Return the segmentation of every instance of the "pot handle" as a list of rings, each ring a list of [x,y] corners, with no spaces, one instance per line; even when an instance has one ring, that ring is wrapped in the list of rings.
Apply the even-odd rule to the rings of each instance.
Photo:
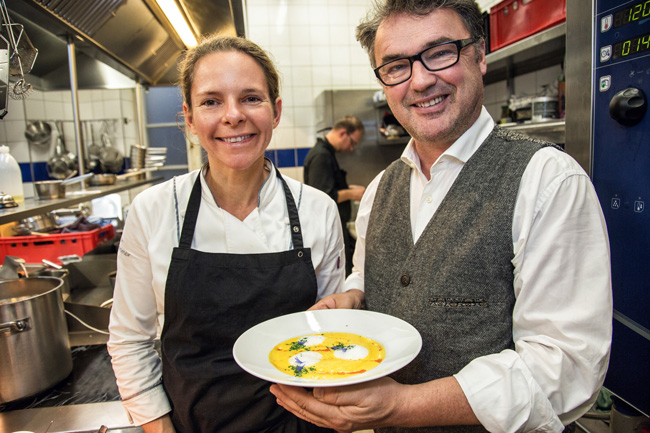
[[[30,318],[26,318],[24,319],[2,323],[0,323],[0,333],[14,334],[27,331],[32,328]]]

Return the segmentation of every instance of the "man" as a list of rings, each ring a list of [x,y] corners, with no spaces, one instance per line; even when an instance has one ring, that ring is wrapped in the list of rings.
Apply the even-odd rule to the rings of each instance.
[[[304,165],[304,180],[305,184],[312,186],[325,192],[337,203],[343,229],[346,258],[346,276],[350,274],[352,267],[352,256],[355,244],[348,230],[347,225],[351,218],[351,201],[360,200],[366,188],[358,185],[348,185],[346,178],[346,172],[339,167],[335,152],[351,152],[362,139],[365,131],[362,121],[355,116],[345,116],[337,121],[329,132],[322,138],[318,138],[316,144],[307,154]]]
[[[480,12],[473,0],[389,0],[357,28],[357,37],[366,48],[394,115],[412,137],[401,158],[370,183],[359,208],[354,270],[345,285],[365,290],[368,308],[397,316],[415,325],[423,337],[423,349],[415,360],[391,377],[347,387],[305,389],[276,385],[270,387],[281,405],[308,421],[344,432],[372,428],[376,431],[439,431],[559,432],[587,411],[596,398],[606,373],[611,337],[612,300],[608,241],[604,219],[591,180],[571,157],[547,143],[498,129],[483,106],[482,76],[486,73],[485,46]],[[344,299],[323,300],[315,308],[334,308],[347,305]]]

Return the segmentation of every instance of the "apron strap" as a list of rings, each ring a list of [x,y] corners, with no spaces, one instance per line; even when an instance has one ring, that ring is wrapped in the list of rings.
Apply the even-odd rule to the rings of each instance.
[[[303,241],[300,222],[297,209],[290,188],[277,168],[274,165],[275,170],[283,185],[290,223],[290,230],[292,238],[293,249],[303,249]]]
[[[193,187],[186,210],[179,245],[180,248],[190,249],[198,216],[201,200],[201,173],[199,173]]]
[[[199,173],[192,189],[185,215],[179,243],[179,247],[189,249],[193,238],[201,201],[201,173]],[[303,241],[299,216],[291,190],[279,171],[274,166],[276,174],[281,181],[283,186],[290,222],[290,232],[294,249],[303,249]]]

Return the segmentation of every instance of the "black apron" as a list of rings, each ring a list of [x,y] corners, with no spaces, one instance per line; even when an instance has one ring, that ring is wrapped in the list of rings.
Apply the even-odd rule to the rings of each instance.
[[[307,309],[314,304],[317,297],[317,284],[309,247],[304,249],[297,209],[288,185],[278,172],[283,185],[289,214],[293,249],[276,253],[246,254],[208,253],[190,249],[201,201],[201,187],[200,174],[196,179],[187,207],[179,245],[173,251],[165,289],[165,319],[161,337],[163,370],[163,384],[172,406],[171,417],[177,432],[187,433],[242,432],[316,432],[324,430],[297,418],[279,406],[269,390],[270,384],[243,371],[234,361],[232,350],[235,340],[247,329],[270,318]]]

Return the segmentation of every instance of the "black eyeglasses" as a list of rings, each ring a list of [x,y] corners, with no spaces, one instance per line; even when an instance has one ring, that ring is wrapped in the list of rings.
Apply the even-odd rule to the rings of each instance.
[[[348,136],[351,142],[353,148],[357,146],[358,144],[358,142],[351,137],[353,136],[349,133],[347,133]]]
[[[462,49],[476,41],[476,39],[470,38],[441,43],[428,48],[415,55],[390,61],[374,69],[375,76],[386,86],[394,86],[402,83],[410,79],[412,74],[412,65],[418,59],[428,71],[439,71],[451,67],[457,63]]]

